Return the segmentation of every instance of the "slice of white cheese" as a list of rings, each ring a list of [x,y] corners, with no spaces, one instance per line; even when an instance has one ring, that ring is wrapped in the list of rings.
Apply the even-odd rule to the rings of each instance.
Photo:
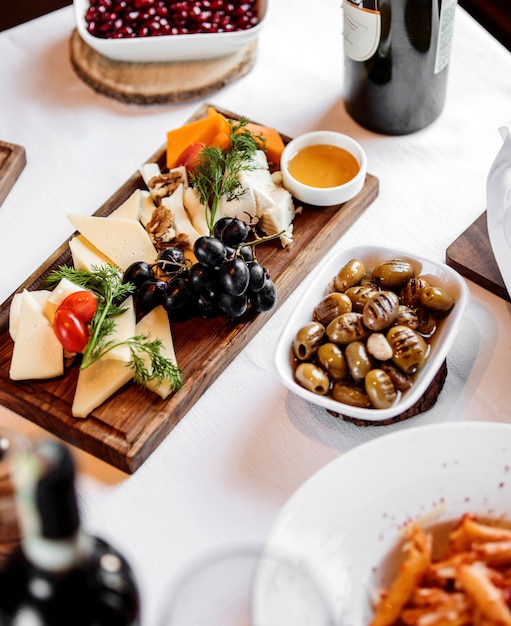
[[[184,187],[181,183],[171,196],[166,197],[161,200],[161,204],[171,210],[174,216],[174,227],[178,235],[186,235],[188,238],[191,246],[193,247],[194,242],[200,237],[200,233],[195,229],[185,209],[183,201],[184,195]]]
[[[116,209],[107,217],[112,218],[119,218],[135,220],[139,220],[139,213],[143,198],[143,190],[137,189]]]
[[[19,318],[23,296],[23,292],[14,295],[11,302],[9,314],[9,332],[11,337],[15,342],[19,322]],[[29,292],[31,297],[36,301],[42,313],[52,292],[48,290],[37,290]]]
[[[125,362],[116,360],[108,360],[101,358],[85,369],[80,370],[72,406],[72,416],[79,418],[85,418],[96,408],[133,378],[133,370]]]
[[[209,229],[206,218],[206,207],[202,203],[195,189],[191,187],[189,187],[184,190],[183,201],[185,208],[189,215],[193,226],[200,235],[207,236],[209,235]]]
[[[93,267],[98,267],[102,265],[112,265],[113,263],[111,259],[110,259],[94,246],[82,235],[78,235],[69,240],[69,245],[73,260],[73,265],[76,270],[92,271]]]
[[[11,379],[16,380],[47,379],[62,375],[64,371],[63,349],[55,334],[51,325],[42,312],[38,302],[25,290],[22,295],[16,337],[14,345],[9,375]]]
[[[143,261],[150,263],[155,261],[157,253],[147,232],[139,221],[120,218],[106,218],[94,216],[68,215],[68,218],[75,228],[82,234],[97,248],[110,259],[123,271],[134,262]]]
[[[159,339],[162,341],[161,354],[166,358],[177,364],[176,358],[168,315],[161,305],[152,310],[137,323],[136,330],[137,334],[144,335],[149,335],[151,340]],[[169,382],[165,380],[159,385],[154,381],[149,382],[146,387],[160,396],[164,399],[168,397],[173,391]],[[146,368],[150,369],[150,361],[146,354],[144,357]]]
[[[105,337],[106,341],[122,342],[136,335],[136,316],[133,297],[129,296],[121,305],[125,310],[123,313],[112,318],[115,323],[115,327],[112,333]],[[130,348],[126,345],[120,345],[105,353],[104,360],[118,360],[127,363],[131,360],[131,353]]]

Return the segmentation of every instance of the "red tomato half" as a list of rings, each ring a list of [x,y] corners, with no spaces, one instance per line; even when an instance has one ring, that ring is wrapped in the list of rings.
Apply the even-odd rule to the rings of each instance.
[[[77,353],[83,351],[87,344],[88,339],[88,335],[86,327],[84,323],[78,319],[76,315],[71,310],[65,309],[58,309],[55,314],[53,326],[56,336],[66,351],[72,353]]]
[[[201,142],[196,142],[189,145],[181,154],[177,160],[177,165],[186,167],[187,171],[192,171],[197,164],[199,160],[199,156],[202,150],[205,146],[205,144]]]
[[[62,301],[57,310],[70,310],[82,323],[87,323],[91,321],[96,311],[97,305],[95,295],[89,291],[79,291],[70,294]]]

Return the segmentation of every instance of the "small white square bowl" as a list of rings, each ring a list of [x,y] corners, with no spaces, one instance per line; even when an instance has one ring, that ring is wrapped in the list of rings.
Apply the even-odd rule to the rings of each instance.
[[[89,0],[74,0],[74,7],[76,26],[80,37],[93,49],[105,57],[115,61],[135,63],[156,63],[210,60],[233,54],[256,38],[264,24],[268,9],[268,0],[259,0],[258,7],[259,21],[257,25],[249,29],[238,31],[219,33],[205,33],[174,35],[168,35],[132,38],[105,39],[94,36],[88,32],[85,17],[86,12],[89,6]]]
[[[445,264],[423,258],[405,251],[373,245],[365,245],[345,249],[329,255],[315,271],[313,280],[297,305],[282,331],[277,344],[275,354],[275,363],[277,371],[283,383],[288,389],[307,401],[344,416],[374,422],[381,421],[396,417],[415,405],[425,393],[442,365],[454,340],[468,302],[469,292],[464,279],[454,270]],[[294,376],[292,344],[298,330],[312,320],[314,308],[328,291],[327,287],[331,280],[346,263],[355,258],[361,259],[369,271],[380,263],[392,259],[399,258],[409,260],[415,268],[416,274],[426,276],[433,285],[446,288],[455,299],[455,305],[440,325],[431,347],[429,356],[423,368],[415,375],[412,387],[403,394],[393,406],[385,409],[361,408],[338,402],[331,397],[315,394],[298,384]]]

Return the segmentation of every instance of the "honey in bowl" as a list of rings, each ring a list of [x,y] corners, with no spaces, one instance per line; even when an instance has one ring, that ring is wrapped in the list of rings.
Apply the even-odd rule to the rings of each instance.
[[[323,188],[330,188],[340,186],[353,179],[359,171],[360,167],[355,157],[348,151],[337,146],[324,144],[314,144],[302,148],[289,160],[288,169],[290,174],[299,182],[312,187]]]

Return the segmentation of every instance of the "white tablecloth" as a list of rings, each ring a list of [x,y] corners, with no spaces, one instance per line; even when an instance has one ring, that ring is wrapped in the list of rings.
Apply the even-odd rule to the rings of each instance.
[[[436,406],[427,413],[394,426],[361,428],[339,421],[287,392],[276,376],[270,352],[284,323],[309,281],[308,276],[136,473],[130,477],[89,455],[79,452],[81,506],[87,528],[111,539],[130,558],[140,582],[145,626],[152,626],[170,583],[190,560],[211,547],[247,539],[263,540],[278,512],[295,489],[326,463],[365,441],[401,429],[437,422],[464,420],[511,421],[509,371],[511,340],[510,304],[471,283],[471,299],[458,336],[448,358],[448,379]],[[343,105],[342,17],[339,0],[326,0],[320,5],[303,0],[273,0],[266,26],[259,37],[257,62],[250,74],[208,98],[214,104],[275,127],[289,136],[320,128],[344,131],[359,140],[368,152],[368,170],[380,179],[380,195],[337,244],[337,248],[364,243],[384,243],[444,261],[446,248],[485,210],[485,187],[487,172],[502,142],[497,128],[511,118],[511,55],[461,9],[457,12],[446,106],[439,120],[421,132],[405,137],[383,137],[361,129],[346,115]],[[9,296],[72,232],[66,212],[92,214],[164,141],[166,131],[185,122],[201,102],[149,107],[122,104],[95,93],[75,75],[69,61],[68,42],[74,23],[72,8],[66,8],[0,34],[0,139],[26,147],[27,166],[0,209],[0,302]],[[0,419],[37,435],[39,429],[3,408]]]

